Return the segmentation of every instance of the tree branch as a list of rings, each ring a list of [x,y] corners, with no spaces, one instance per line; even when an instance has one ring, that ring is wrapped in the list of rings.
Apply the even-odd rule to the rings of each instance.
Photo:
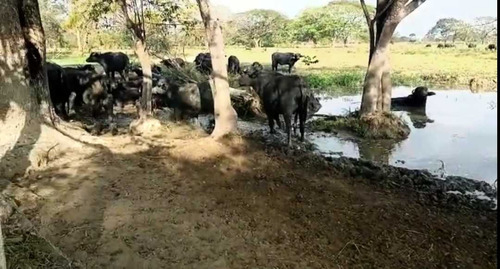
[[[380,12],[376,12],[376,13],[373,20],[375,21],[383,15],[384,15],[392,4],[393,4],[394,0],[389,0],[389,2],[385,5]]]
[[[375,47],[375,39],[374,24],[375,20],[370,18],[370,15],[367,8],[366,4],[364,0],[360,0],[363,11],[367,22],[369,33],[370,42],[369,55],[369,62],[370,64],[371,60]]]
[[[410,14],[417,8],[427,0],[408,0],[408,1],[404,6],[403,15],[401,19],[404,18]]]
[[[360,0],[360,1],[363,11],[364,14],[367,22],[368,27],[372,28],[369,26],[371,26],[372,20],[371,18],[365,2],[364,0]]]

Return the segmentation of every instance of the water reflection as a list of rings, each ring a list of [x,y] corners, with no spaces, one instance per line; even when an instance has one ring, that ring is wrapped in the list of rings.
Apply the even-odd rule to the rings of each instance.
[[[359,154],[360,158],[363,159],[382,164],[390,164],[390,158],[392,154],[396,147],[397,143],[393,140],[384,140],[375,142],[364,140],[362,140],[357,142]]]
[[[432,172],[438,173],[444,164],[447,174],[456,175],[492,182],[497,178],[497,92],[473,94],[469,91],[461,91],[449,90],[447,91],[436,91],[436,95],[428,98],[427,105],[423,108],[414,109],[394,107],[395,113],[410,123],[411,133],[409,138],[399,143],[384,141],[375,143],[371,142],[355,141],[349,138],[329,135],[315,134],[310,135],[310,139],[316,144],[320,151],[327,154],[334,152],[334,156],[342,155],[350,157],[367,159],[375,162],[401,166],[413,169],[426,169]],[[359,108],[361,99],[360,95],[321,99],[322,109],[317,113],[324,114],[341,115]],[[393,97],[404,97],[411,93],[412,89],[404,87],[398,87],[393,90]]]
[[[391,110],[394,111],[405,111],[411,121],[414,128],[425,128],[427,125],[427,123],[432,123],[435,121],[428,117],[426,111],[426,106],[418,108],[406,107],[392,107]]]

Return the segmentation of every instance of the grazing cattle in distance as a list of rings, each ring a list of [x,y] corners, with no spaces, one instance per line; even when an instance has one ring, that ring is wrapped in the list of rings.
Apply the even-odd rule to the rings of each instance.
[[[427,87],[423,87],[421,86],[414,89],[411,94],[405,97],[401,97],[393,98],[391,100],[391,106],[400,107],[408,107],[421,108],[425,108],[427,99],[428,96],[432,96],[436,94],[435,93],[431,91],[429,91]]]
[[[494,44],[489,44],[487,48],[488,50],[492,51],[496,51],[497,49],[496,45]]]
[[[228,58],[228,63],[227,70],[228,68],[228,73],[233,74],[237,74],[241,73],[240,61],[239,60],[236,56],[232,55]]]
[[[297,53],[286,53],[276,52],[272,54],[272,70],[274,71],[278,71],[278,65],[287,65],[289,66],[288,71],[290,74],[294,65],[302,56],[301,54]]]
[[[114,79],[114,72],[118,72],[124,80],[126,79],[125,74],[125,70],[129,64],[129,60],[128,56],[124,53],[120,52],[105,52],[107,53],[92,52],[85,62],[92,62],[99,63],[103,68],[109,78]]]

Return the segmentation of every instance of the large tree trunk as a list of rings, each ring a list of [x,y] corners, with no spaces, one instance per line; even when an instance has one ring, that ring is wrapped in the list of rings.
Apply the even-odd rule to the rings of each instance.
[[[208,0],[197,0],[202,18],[206,29],[206,34],[212,59],[212,64],[213,70],[211,76],[212,78],[210,82],[214,99],[214,104],[215,128],[211,135],[214,138],[219,138],[236,130],[237,124],[237,115],[231,104],[229,89],[228,78],[225,58],[224,45],[221,27],[218,20],[212,20],[210,12],[210,8]]]
[[[137,40],[135,44],[135,52],[138,56],[141,67],[143,71],[143,76],[142,93],[141,104],[140,117],[144,118],[152,114],[152,107],[151,103],[152,97],[152,73],[151,62],[149,54],[146,49],[145,43],[141,40]]]
[[[360,111],[362,115],[390,111],[390,106],[392,91],[390,68],[388,56],[388,50],[391,38],[397,26],[401,21],[404,18],[422,4],[426,0],[377,0],[377,5],[375,17],[372,20],[365,4],[364,0],[360,0],[366,19],[368,26],[370,38],[369,56],[368,67],[364,83],[362,101]]]
[[[0,5],[0,16],[2,20],[0,27],[0,126],[1,133],[0,140],[0,176],[9,179],[22,175],[32,164],[31,152],[41,133],[41,123],[44,117],[49,118],[50,112],[45,65],[45,39],[40,17],[39,8],[37,0],[1,0]],[[5,268],[5,257],[3,251],[0,255],[0,267]],[[1,251],[4,246],[0,246]]]

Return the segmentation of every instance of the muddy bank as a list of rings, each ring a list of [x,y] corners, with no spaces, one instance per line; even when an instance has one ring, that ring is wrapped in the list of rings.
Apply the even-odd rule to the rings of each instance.
[[[271,138],[259,132],[253,132],[245,134],[250,138],[256,139],[270,147],[280,150],[288,154],[297,155],[308,155],[319,162],[325,162],[345,176],[365,179],[383,188],[404,190],[410,195],[415,195],[422,204],[443,206],[449,208],[470,208],[476,210],[481,210],[490,211],[496,209],[497,190],[491,185],[483,181],[479,181],[459,176],[448,176],[443,179],[439,178],[426,170],[410,169],[388,165],[374,163],[370,161],[360,159],[344,157],[335,158],[328,156],[324,156],[314,153],[315,146],[309,142],[301,143],[298,148],[292,149],[287,149],[281,139]]]

